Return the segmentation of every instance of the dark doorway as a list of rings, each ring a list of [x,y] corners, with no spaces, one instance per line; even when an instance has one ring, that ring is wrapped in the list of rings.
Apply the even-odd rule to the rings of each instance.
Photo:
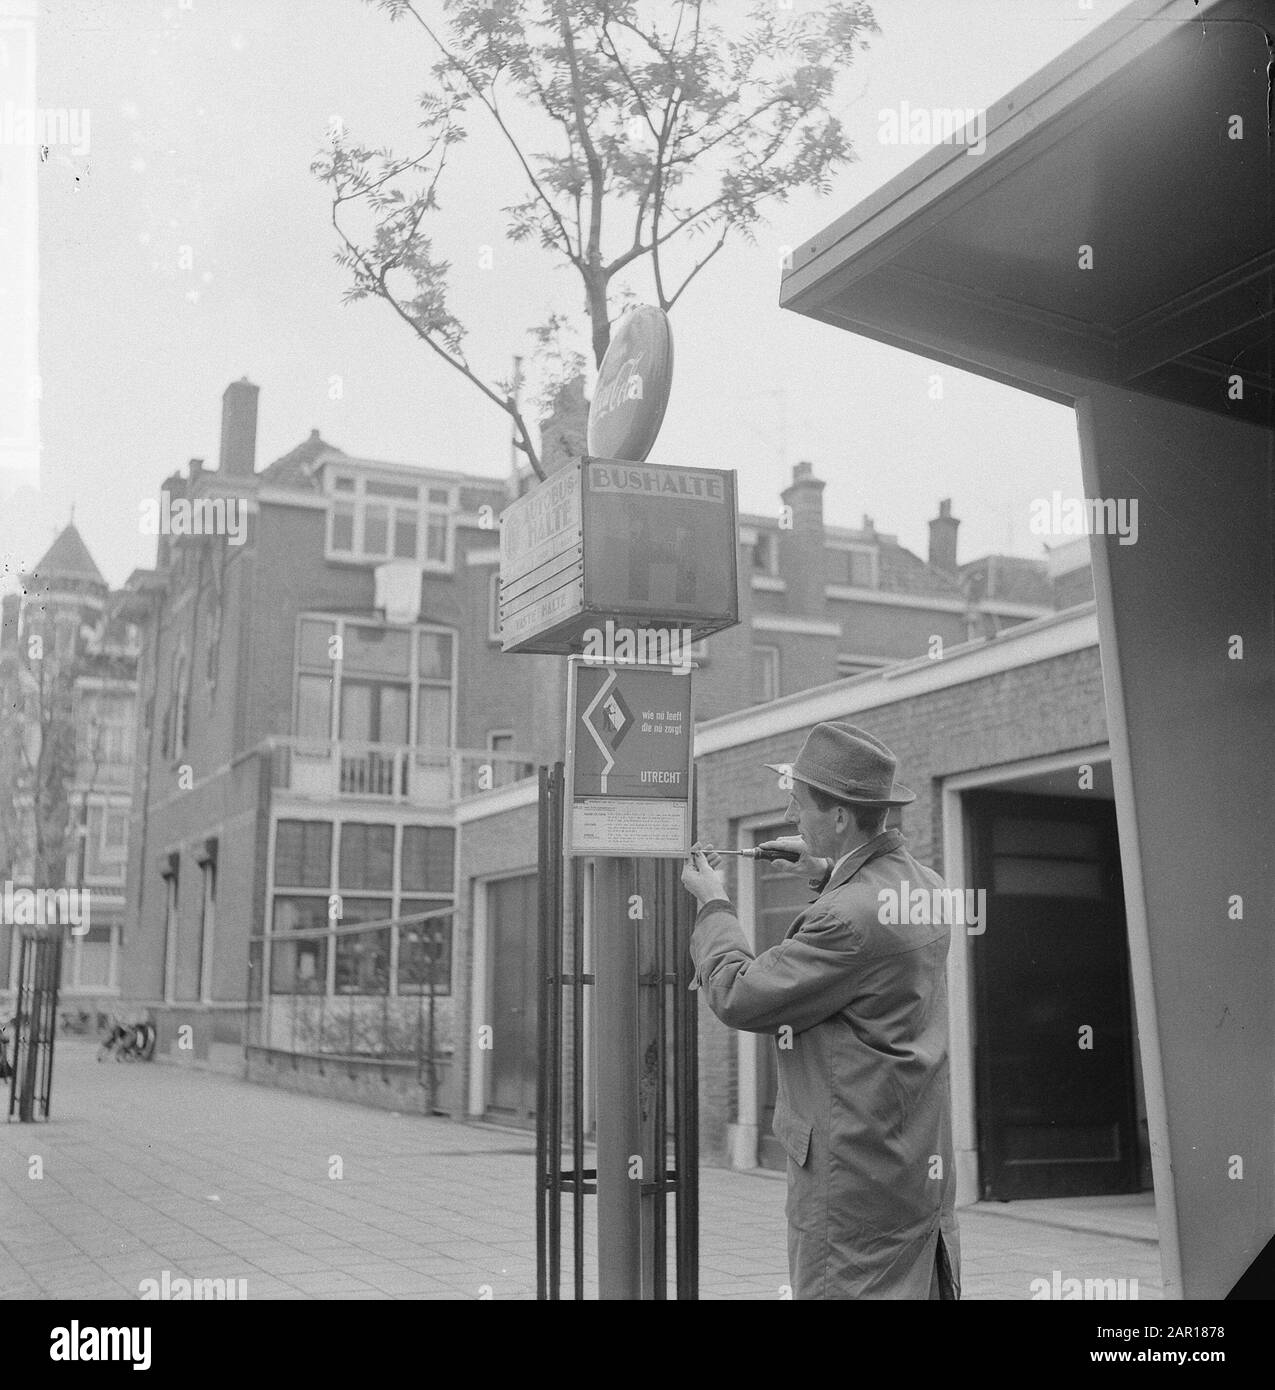
[[[966,795],[973,887],[986,889],[985,932],[971,938],[976,1014],[975,1080],[981,1196],[1000,1200],[1124,1193],[1139,1190],[1132,1013],[1124,904],[1114,806],[1106,801],[976,791]]]
[[[492,1028],[487,1113],[490,1118],[518,1125],[534,1125],[537,1075],[537,994],[538,926],[537,875],[528,874],[487,884],[488,997],[491,1005],[488,1019]]]
[[[775,868],[771,863],[752,861],[754,884],[755,953],[759,954],[782,941],[797,915],[810,903],[812,895],[806,878]],[[777,1092],[777,1070],[774,1037],[758,1037],[757,1098],[758,1135],[758,1166],[786,1172],[787,1162],[785,1151],[771,1131]],[[792,825],[784,825],[754,830],[750,834],[751,845],[793,833]]]

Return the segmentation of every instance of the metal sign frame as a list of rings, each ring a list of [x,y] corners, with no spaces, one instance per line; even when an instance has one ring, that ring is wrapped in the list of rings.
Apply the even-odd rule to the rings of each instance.
[[[667,664],[601,660],[576,655],[568,658],[566,753],[566,779],[563,806],[563,852],[567,857],[578,856],[617,858],[687,858],[693,837],[691,811],[694,795],[694,696],[693,673],[698,667],[695,662],[683,667]],[[577,747],[577,677],[580,669],[609,669],[618,672],[644,672],[672,675],[686,680],[687,761],[683,797],[658,799],[666,803],[676,802],[684,807],[682,845],[676,850],[657,843],[626,845],[622,848],[609,849],[591,845],[575,845],[573,833]],[[609,800],[642,806],[656,799],[616,797]]]

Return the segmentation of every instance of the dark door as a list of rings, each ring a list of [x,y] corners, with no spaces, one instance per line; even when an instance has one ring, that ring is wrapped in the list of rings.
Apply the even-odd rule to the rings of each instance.
[[[752,868],[754,875],[755,952],[759,954],[782,941],[797,915],[810,903],[812,896],[806,877],[779,870],[764,861],[740,861]],[[757,1102],[759,1135],[758,1162],[761,1167],[785,1171],[787,1164],[785,1151],[771,1131],[777,1092],[776,1044],[773,1037],[758,1036]],[[792,827],[788,824],[750,832],[752,844],[792,833]]]
[[[976,1099],[982,1196],[1002,1200],[1138,1191],[1133,1038],[1125,917],[1114,808],[1109,802],[977,792],[966,799],[972,833],[972,887],[986,889],[985,931],[971,939],[976,1007]]]
[[[536,970],[538,954],[537,877],[531,874],[494,882],[488,885],[489,1018],[492,1028],[487,1111],[494,1118],[521,1125],[534,1123],[537,1075],[537,1007]]]

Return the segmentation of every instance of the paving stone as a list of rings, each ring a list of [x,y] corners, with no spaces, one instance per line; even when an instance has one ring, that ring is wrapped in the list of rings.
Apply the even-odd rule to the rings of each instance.
[[[486,1286],[497,1300],[524,1301],[535,1296],[533,1145],[520,1134],[434,1118],[400,1115],[250,1085],[235,1076],[166,1066],[98,1068],[92,1044],[58,1041],[57,1124],[0,1126],[0,1209],[5,1210],[0,1298],[136,1298],[140,1279],[160,1277],[163,1268],[190,1278],[247,1278],[250,1299],[478,1299]],[[978,1299],[1029,1299],[1032,1278],[1138,1278],[1140,1299],[1162,1298],[1153,1212],[1142,1198],[978,1206],[960,1212],[966,1297]],[[776,1301],[787,1278],[783,1175],[704,1168],[700,1180],[701,1297]],[[585,1289],[596,1298],[596,1208],[591,1197],[585,1204]],[[564,1194],[563,1289],[572,1287],[570,1199]],[[44,1157],[44,1180],[29,1180],[26,1158],[35,1151]],[[333,1153],[344,1160],[341,1180],[326,1176]]]

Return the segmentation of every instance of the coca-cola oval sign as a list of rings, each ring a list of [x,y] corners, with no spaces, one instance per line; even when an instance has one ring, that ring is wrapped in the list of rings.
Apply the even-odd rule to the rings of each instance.
[[[645,462],[662,425],[671,387],[673,356],[671,327],[665,311],[653,306],[640,306],[628,311],[617,327],[601,365],[589,413],[587,437],[588,452],[591,456],[637,462]]]

